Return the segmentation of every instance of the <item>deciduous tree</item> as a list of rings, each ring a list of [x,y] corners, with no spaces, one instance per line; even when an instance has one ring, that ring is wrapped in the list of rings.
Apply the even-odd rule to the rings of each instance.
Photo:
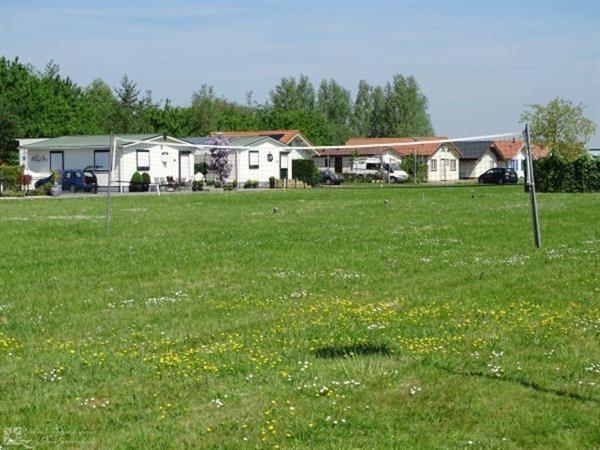
[[[596,125],[589,119],[584,116],[584,104],[574,104],[570,101],[557,97],[546,105],[536,104],[528,105],[527,109],[521,114],[521,123],[529,123],[531,136],[533,143],[550,149],[556,155],[571,161],[585,151],[585,146],[596,130]]]

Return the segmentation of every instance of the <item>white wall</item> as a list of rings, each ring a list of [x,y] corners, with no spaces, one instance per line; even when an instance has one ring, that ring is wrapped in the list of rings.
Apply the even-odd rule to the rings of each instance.
[[[292,161],[296,159],[307,159],[312,157],[313,152],[309,150],[296,150],[270,142],[265,142],[256,146],[258,149],[258,168],[250,168],[249,165],[250,150],[245,150],[231,151],[228,157],[228,161],[232,168],[230,175],[226,181],[231,182],[236,180],[240,183],[244,183],[248,180],[257,180],[262,184],[268,184],[270,176],[280,180],[280,169],[283,159],[285,164],[285,157],[282,158],[282,154],[287,154],[288,179],[293,179],[292,166]],[[210,164],[211,160],[208,150],[198,152],[195,158],[197,162],[205,161]],[[272,154],[272,161],[269,161],[269,154]]]
[[[514,168],[517,174],[521,178],[525,176],[524,171],[524,162],[526,158],[524,149],[521,149],[515,156],[512,160],[499,160],[497,163],[497,167]]]
[[[270,177],[280,178],[280,165],[283,158],[284,164],[286,158],[281,156],[282,153],[287,154],[288,179],[292,179],[292,160],[300,157],[299,153],[288,149],[287,147],[278,146],[270,142],[266,142],[258,145],[258,168],[249,168],[250,150],[243,150],[238,152],[238,159],[239,167],[237,173],[233,170],[229,180],[234,180],[237,175],[237,180],[242,183],[248,180],[257,180],[261,183],[268,183]],[[269,161],[269,154],[272,154],[272,161]]]
[[[476,178],[489,169],[493,168],[498,166],[498,161],[496,156],[491,150],[487,150],[479,159],[475,161],[471,160],[462,160],[461,163],[460,178]]]
[[[115,181],[114,185],[128,186],[132,176],[136,171],[141,173],[146,172],[150,175],[152,182],[164,180],[168,177],[172,177],[176,180],[180,179],[179,169],[180,157],[184,157],[178,148],[158,144],[150,146],[143,146],[127,147],[117,150],[115,169],[113,173],[113,178]],[[149,150],[150,162],[149,170],[142,170],[138,165],[137,150]],[[188,181],[193,180],[194,156],[190,153],[188,167],[181,175],[181,179]],[[163,159],[163,152],[165,155]]]
[[[33,183],[39,179],[50,175],[50,150],[28,150],[26,153],[26,161],[25,165],[27,173],[33,176]],[[81,169],[94,164],[94,151],[89,149],[66,149],[61,151],[63,152],[63,169]]]
[[[444,145],[439,148],[433,155],[427,159],[428,173],[428,182],[454,181],[459,179],[459,175],[461,167],[461,162],[456,152]],[[434,164],[436,170],[433,170]],[[435,160],[435,164],[431,162]]]

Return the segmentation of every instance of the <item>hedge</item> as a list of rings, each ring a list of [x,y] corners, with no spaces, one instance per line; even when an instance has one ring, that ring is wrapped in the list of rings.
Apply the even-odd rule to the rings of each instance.
[[[300,180],[312,186],[319,184],[320,180],[320,174],[318,169],[313,159],[296,159],[292,161],[292,170],[293,178]]]
[[[600,192],[600,159],[593,159],[586,155],[580,157],[571,162],[565,161],[556,155],[551,155],[547,157],[533,162],[536,190],[543,192]]]

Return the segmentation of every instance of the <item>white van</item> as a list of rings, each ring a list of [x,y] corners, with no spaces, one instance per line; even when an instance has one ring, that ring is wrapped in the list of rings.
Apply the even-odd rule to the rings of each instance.
[[[367,159],[358,160],[357,163],[351,172],[356,175],[356,178],[360,181],[371,181],[377,179],[389,180],[390,183],[402,183],[408,180],[409,176],[406,172],[400,169],[400,166],[397,162],[383,163],[377,158],[365,158]]]

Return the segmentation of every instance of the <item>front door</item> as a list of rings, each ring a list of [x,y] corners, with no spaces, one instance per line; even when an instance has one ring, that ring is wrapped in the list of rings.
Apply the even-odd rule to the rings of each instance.
[[[446,182],[447,178],[448,160],[446,159],[441,159],[441,180]]]
[[[289,171],[288,170],[288,155],[290,155],[286,152],[282,152],[281,154],[280,152],[280,179],[287,179]]]
[[[189,180],[190,172],[190,152],[180,152],[179,157],[179,178],[180,182],[191,181]]]
[[[343,165],[343,160],[341,156],[336,156],[335,159],[334,163],[334,167],[335,173],[342,173]]]

